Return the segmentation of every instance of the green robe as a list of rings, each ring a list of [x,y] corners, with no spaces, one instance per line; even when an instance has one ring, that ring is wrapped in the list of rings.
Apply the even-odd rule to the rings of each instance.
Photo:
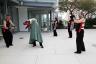
[[[29,44],[33,44],[34,41],[37,41],[41,43],[43,42],[41,32],[40,27],[36,19],[30,21],[32,21],[32,22],[30,26],[30,37]]]

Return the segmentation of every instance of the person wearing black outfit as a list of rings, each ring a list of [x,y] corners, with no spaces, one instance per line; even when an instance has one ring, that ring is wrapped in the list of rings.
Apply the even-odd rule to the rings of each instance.
[[[72,31],[74,27],[74,20],[75,16],[71,13],[70,19],[68,23],[68,30],[69,38],[72,38]]]
[[[7,49],[8,48],[10,47],[8,46],[13,46],[12,42],[13,40],[13,36],[10,30],[10,29],[14,29],[15,25],[12,23],[11,18],[9,15],[7,15],[5,20],[4,21],[3,27],[2,30],[3,37],[5,41]],[[12,24],[13,27],[12,28],[10,27]]]
[[[56,32],[57,26],[58,19],[56,17],[53,23],[52,22],[53,30],[53,36],[57,36],[57,30]]]
[[[85,51],[85,47],[83,39],[84,37],[84,28],[85,20],[82,15],[80,15],[78,20],[73,21],[76,23],[76,41],[77,51],[75,53],[79,54],[83,51]]]

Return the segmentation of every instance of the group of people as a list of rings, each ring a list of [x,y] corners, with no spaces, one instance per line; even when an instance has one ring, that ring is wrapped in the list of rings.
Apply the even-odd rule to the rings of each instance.
[[[84,37],[84,32],[85,20],[83,14],[79,14],[79,19],[76,19],[74,15],[71,13],[69,14],[71,14],[70,19],[68,23],[68,28],[69,38],[72,38],[72,31],[74,27],[75,24],[76,36],[76,41],[77,51],[75,53],[79,54],[83,51],[85,51],[85,47],[83,39]]]
[[[77,51],[75,53],[79,54],[83,51],[85,51],[85,47],[83,39],[84,35],[84,28],[85,20],[83,16],[84,15],[79,15],[79,19],[73,19],[76,17],[71,13],[70,19],[68,23],[68,28],[69,38],[72,38],[72,30],[75,23],[76,33],[76,41]],[[44,47],[42,43],[43,43],[41,32],[41,31],[40,27],[37,21],[37,19],[34,18],[30,19],[28,21],[24,22],[24,25],[28,26],[25,28],[30,28],[30,37],[29,44],[33,44],[33,48],[34,47],[36,46],[36,42],[40,42],[39,43],[41,47],[41,48],[45,48]],[[8,48],[11,46],[13,46],[12,42],[13,40],[13,36],[11,30],[14,30],[15,25],[12,23],[11,18],[9,15],[7,15],[5,20],[4,21],[3,27],[2,30],[3,35],[6,45],[7,49]],[[58,20],[56,17],[53,23],[52,22],[53,30],[53,36],[57,36],[58,35],[56,29],[58,28],[56,28]]]
[[[34,18],[33,18],[27,22],[26,22],[23,24],[28,26],[25,28],[30,28],[30,37],[29,44],[33,44],[33,47],[37,46],[36,45],[36,41],[38,41],[42,49],[43,48],[44,48],[42,44],[43,42],[41,32],[40,27],[36,19]],[[2,29],[3,38],[4,38],[7,49],[8,48],[11,46],[13,46],[12,42],[13,40],[12,30],[13,32],[15,28],[15,26],[11,20],[11,16],[9,15],[7,15],[5,20],[4,21]]]
[[[79,19],[77,19],[76,20],[75,15],[72,14],[74,13],[70,13],[70,18],[68,22],[68,30],[69,38],[72,38],[72,31],[74,28],[75,25],[76,35],[76,43],[77,51],[75,53],[79,54],[83,51],[85,51],[85,47],[83,39],[84,37],[84,32],[85,20],[83,14],[79,14]],[[56,36],[57,36],[57,30],[56,32],[57,23],[58,21],[56,17],[53,23],[53,35]]]

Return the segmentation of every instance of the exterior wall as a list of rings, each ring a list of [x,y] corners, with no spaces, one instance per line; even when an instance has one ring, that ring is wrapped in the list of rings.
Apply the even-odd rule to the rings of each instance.
[[[25,7],[20,7],[19,9],[18,7],[19,15],[19,25],[20,31],[29,31],[26,29],[25,28],[23,24],[25,21],[26,20],[28,19],[27,14],[27,8]]]
[[[38,10],[34,9],[36,10],[30,9],[28,9],[28,18],[34,18],[32,17],[36,18],[40,26],[42,31],[49,31],[50,29],[50,18],[49,15],[50,17],[49,13],[50,14],[49,10],[41,9],[43,10]],[[42,13],[42,11],[43,11],[43,12]]]
[[[16,27],[15,32],[18,32],[19,30],[19,17],[17,16],[19,16],[18,12],[18,8],[17,8],[13,6],[14,7],[8,7],[8,13],[11,17],[12,22],[14,23],[17,28]]]
[[[39,2],[57,2],[57,0],[22,0],[24,1],[28,1]]]
[[[23,4],[29,6],[27,5],[32,6],[39,6],[37,5],[41,6],[45,6],[43,7],[47,6],[55,8],[58,6],[58,1],[60,0],[23,0],[23,2],[22,0]]]
[[[13,1],[13,0],[4,1],[6,0],[0,0],[0,38],[2,34],[2,30],[1,30],[3,23],[4,20],[6,15],[9,14],[11,16],[13,23],[16,25],[17,29],[16,27],[16,32],[20,31],[19,30],[18,24],[19,26],[18,19],[19,19],[18,16],[18,9],[15,7],[13,6],[17,3],[20,3],[16,0]],[[10,5],[9,3],[10,1]],[[12,6],[11,4],[12,2]]]
[[[25,28],[23,24],[24,21],[30,18],[34,18],[33,17],[37,18],[38,21],[42,31],[47,31],[51,30],[51,24],[50,20],[51,22],[54,18],[54,14],[52,10],[45,10],[46,9],[42,10],[41,11],[40,13],[40,10],[36,9],[34,11],[31,7],[31,11],[28,7],[20,7],[18,8],[19,14],[19,30],[22,31],[29,31],[26,29]],[[46,25],[46,27],[44,27],[44,22]],[[44,11],[46,12],[41,12]],[[51,11],[51,13],[49,12]],[[46,16],[46,17],[45,18],[45,16]]]
[[[19,10],[19,27],[20,27],[20,31],[28,31],[28,30],[25,30],[25,28],[24,26],[23,23],[26,19],[34,17],[37,18],[38,21],[42,31],[47,28],[47,31],[51,30],[51,28],[52,26],[51,26],[51,22],[50,21],[52,21],[54,19],[54,10],[57,8],[58,5],[58,0],[23,0],[24,3],[23,4],[26,4],[30,6],[29,8],[28,6],[26,7],[26,5],[25,5],[25,7],[21,7],[17,9]],[[46,28],[43,27],[45,22],[46,23]],[[46,20],[44,17],[46,15]],[[38,7],[41,5],[41,8]],[[34,7],[35,4],[36,6]],[[40,3],[42,3],[42,5]],[[48,5],[46,5],[47,3]],[[53,6],[53,4],[55,5]],[[43,8],[43,6],[45,7]],[[33,2],[33,5],[32,2]],[[33,8],[30,8],[33,7]],[[39,3],[39,2],[41,2]],[[48,6],[50,6],[48,7]],[[39,4],[38,3],[39,3]],[[32,5],[31,4],[32,4]],[[37,4],[38,4],[38,5]],[[40,5],[39,4],[40,4]],[[30,5],[31,5],[31,6]],[[45,20],[44,20],[45,19]]]

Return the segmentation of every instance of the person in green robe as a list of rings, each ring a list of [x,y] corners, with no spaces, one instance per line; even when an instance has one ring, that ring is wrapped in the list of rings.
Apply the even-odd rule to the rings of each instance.
[[[30,37],[29,44],[33,44],[33,47],[37,46],[36,45],[36,41],[39,42],[39,43],[42,49],[43,47],[42,43],[43,43],[41,32],[40,26],[39,25],[37,21],[37,19],[33,18],[28,20],[30,21]]]

